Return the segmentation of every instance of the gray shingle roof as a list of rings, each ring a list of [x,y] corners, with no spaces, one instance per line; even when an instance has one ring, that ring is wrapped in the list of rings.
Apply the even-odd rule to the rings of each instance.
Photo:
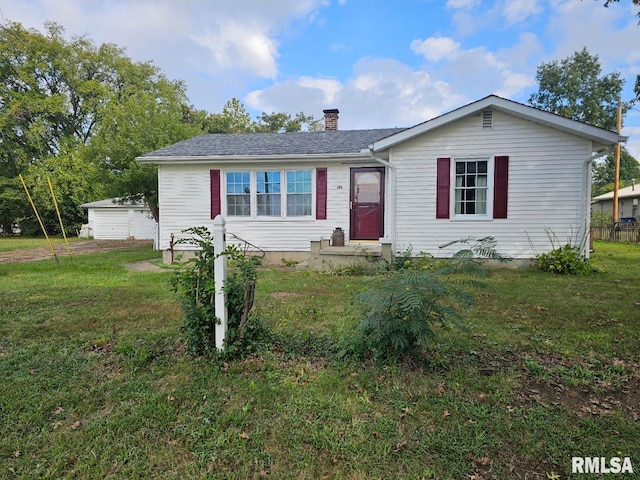
[[[322,131],[310,132],[231,134],[207,134],[188,139],[143,155],[138,158],[154,157],[246,156],[275,155],[347,154],[360,152],[374,142],[405,130],[401,128],[391,128],[387,129]]]

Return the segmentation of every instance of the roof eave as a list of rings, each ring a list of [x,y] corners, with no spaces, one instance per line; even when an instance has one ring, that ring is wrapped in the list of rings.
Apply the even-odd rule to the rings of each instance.
[[[217,155],[195,156],[182,155],[178,156],[140,156],[135,159],[141,163],[164,164],[178,163],[182,164],[217,163],[225,163],[229,162],[238,163],[242,162],[265,163],[276,163],[293,161],[304,162],[353,160],[370,159],[368,153],[357,153],[323,154],[297,154],[275,155]]]

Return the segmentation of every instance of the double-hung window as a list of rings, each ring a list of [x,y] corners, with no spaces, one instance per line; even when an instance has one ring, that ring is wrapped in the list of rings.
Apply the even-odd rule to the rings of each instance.
[[[256,192],[257,216],[265,216],[278,217],[282,215],[281,208],[281,172],[267,171],[260,171],[256,173]]]
[[[311,170],[290,170],[278,171],[259,170],[255,171],[226,172],[226,192],[227,216],[243,216],[259,218],[282,217],[310,217],[312,213],[313,192],[312,187],[313,174]]]
[[[455,204],[454,211],[456,215],[487,215],[488,169],[488,159],[468,159],[455,160],[455,184],[454,188]]]
[[[300,171],[286,171],[286,178],[287,188],[286,212],[286,216],[310,216],[312,211],[312,172],[309,170],[304,170]]]
[[[231,172],[226,174],[226,184],[227,214],[231,216],[251,216],[250,206],[251,192],[250,172]]]

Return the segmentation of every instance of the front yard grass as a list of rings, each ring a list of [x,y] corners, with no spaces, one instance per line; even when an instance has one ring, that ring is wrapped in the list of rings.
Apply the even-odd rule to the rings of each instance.
[[[564,277],[528,270],[492,270],[487,289],[477,291],[477,307],[467,312],[469,331],[440,331],[424,362],[383,365],[337,357],[335,345],[360,321],[353,298],[368,287],[371,278],[265,268],[259,274],[255,311],[281,338],[279,347],[244,360],[222,363],[187,357],[180,331],[180,311],[168,283],[172,272],[129,272],[122,264],[159,256],[148,248],[62,258],[60,267],[52,261],[0,264],[0,478],[285,478],[528,479],[569,478],[572,456],[631,457],[636,474],[640,471],[640,313],[639,246],[597,243],[593,262],[601,272],[589,277]]]
[[[18,236],[0,236],[0,252],[11,251],[28,248],[45,247],[49,247],[49,242],[44,238],[34,238]],[[61,237],[50,237],[51,243],[55,246],[64,245],[66,241]],[[71,236],[66,239],[70,242],[73,242],[81,240],[79,237]]]

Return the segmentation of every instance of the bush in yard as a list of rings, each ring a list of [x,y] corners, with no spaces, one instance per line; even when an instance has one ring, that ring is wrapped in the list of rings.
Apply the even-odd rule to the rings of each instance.
[[[597,212],[592,212],[591,217],[591,227],[596,228],[600,228],[611,227],[613,223],[612,213],[603,211],[595,211]]]
[[[260,322],[248,317],[252,308],[257,275],[256,272],[257,258],[244,255],[236,246],[228,246],[224,252],[214,252],[212,233],[204,227],[195,227],[183,231],[190,236],[176,243],[188,243],[199,247],[194,257],[185,263],[172,279],[172,286],[180,299],[183,318],[183,328],[190,353],[194,355],[211,355],[218,352],[215,345],[215,326],[218,322],[215,313],[215,299],[214,262],[219,255],[226,255],[230,262],[230,266],[225,285],[227,300],[228,322],[227,338],[225,344],[225,356],[241,355],[252,350],[268,333]]]
[[[593,273],[594,269],[586,262],[579,247],[569,244],[559,247],[555,247],[549,252],[537,255],[535,264],[537,268],[541,270],[558,274],[563,274],[576,275]]]
[[[434,260],[432,269],[422,265],[418,268],[407,268],[391,272],[381,279],[377,286],[361,294],[357,300],[365,309],[365,316],[359,327],[361,343],[375,358],[385,360],[398,358],[406,354],[415,353],[434,338],[436,327],[462,326],[463,317],[462,310],[473,305],[473,297],[469,289],[485,286],[479,279],[487,275],[487,271],[483,264],[484,259],[506,260],[495,251],[495,240],[489,236],[478,240],[471,238],[456,241],[443,246],[447,248],[457,243],[466,246],[447,260]]]

